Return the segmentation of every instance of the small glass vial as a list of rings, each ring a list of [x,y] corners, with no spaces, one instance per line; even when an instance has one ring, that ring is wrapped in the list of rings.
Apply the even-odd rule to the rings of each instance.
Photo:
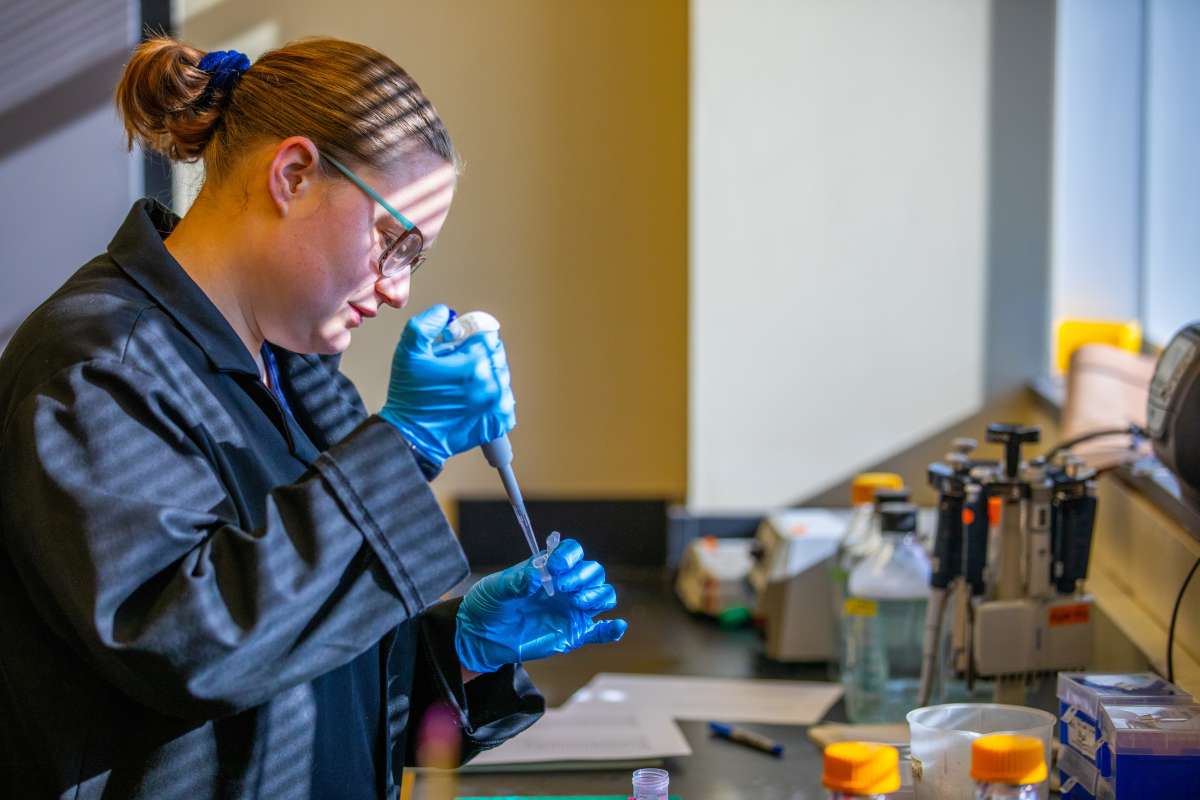
[[[971,776],[976,782],[975,800],[1037,800],[1048,777],[1043,742],[1033,737],[1004,734],[994,734],[976,739],[972,744],[972,759]]]
[[[666,770],[654,768],[636,769],[632,775],[633,800],[668,800],[669,774]]]
[[[901,784],[899,772],[899,755],[896,748],[881,744],[854,742],[840,742],[829,745],[824,751],[823,785],[829,790],[829,800],[885,800],[885,795],[899,790]]]

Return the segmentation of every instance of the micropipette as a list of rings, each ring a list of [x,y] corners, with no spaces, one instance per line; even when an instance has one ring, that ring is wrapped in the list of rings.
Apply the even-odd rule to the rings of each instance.
[[[517,520],[533,555],[533,566],[538,570],[543,588],[550,597],[554,594],[553,580],[546,565],[550,554],[558,542],[558,534],[553,532],[547,540],[547,548],[544,554],[539,547],[512,467],[513,453],[507,434],[482,445],[482,451],[489,464],[497,470]],[[439,353],[453,350],[469,339],[480,334],[499,331],[500,325],[497,319],[487,312],[474,311],[451,319],[443,338],[436,348]]]

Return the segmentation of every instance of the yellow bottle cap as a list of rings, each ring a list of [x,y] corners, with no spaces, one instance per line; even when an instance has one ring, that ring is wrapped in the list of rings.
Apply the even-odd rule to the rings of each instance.
[[[823,785],[833,791],[859,795],[885,794],[897,791],[900,787],[899,762],[898,750],[887,745],[856,742],[840,742],[829,745],[824,751],[824,766]]]
[[[972,778],[978,782],[998,783],[1016,786],[1043,783],[1048,776],[1043,743],[1036,738],[1006,734],[993,734],[976,739],[972,744]]]
[[[851,488],[851,505],[859,505],[872,502],[876,491],[880,489],[897,490],[904,488],[903,480],[900,475],[892,473],[872,472],[874,473],[862,473],[855,476]]]

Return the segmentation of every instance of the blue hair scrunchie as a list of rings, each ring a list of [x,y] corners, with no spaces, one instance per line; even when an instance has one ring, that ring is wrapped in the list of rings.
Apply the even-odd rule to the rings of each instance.
[[[205,106],[210,102],[214,91],[218,89],[228,92],[234,87],[241,76],[250,66],[250,60],[245,54],[235,50],[211,51],[199,61],[198,68],[210,75],[210,79],[200,100],[200,105]]]

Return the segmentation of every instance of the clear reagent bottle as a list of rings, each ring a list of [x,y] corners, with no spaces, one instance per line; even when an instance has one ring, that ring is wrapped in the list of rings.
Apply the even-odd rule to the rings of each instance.
[[[975,800],[1037,800],[1048,778],[1048,774],[1043,743],[1037,738],[1007,734],[992,734],[975,740],[972,744],[972,759],[971,776],[976,782]]]
[[[829,800],[885,800],[885,795],[897,791],[901,784],[899,772],[899,755],[896,748],[880,744],[856,742],[840,742],[829,745],[824,751],[823,785],[829,790]]]

